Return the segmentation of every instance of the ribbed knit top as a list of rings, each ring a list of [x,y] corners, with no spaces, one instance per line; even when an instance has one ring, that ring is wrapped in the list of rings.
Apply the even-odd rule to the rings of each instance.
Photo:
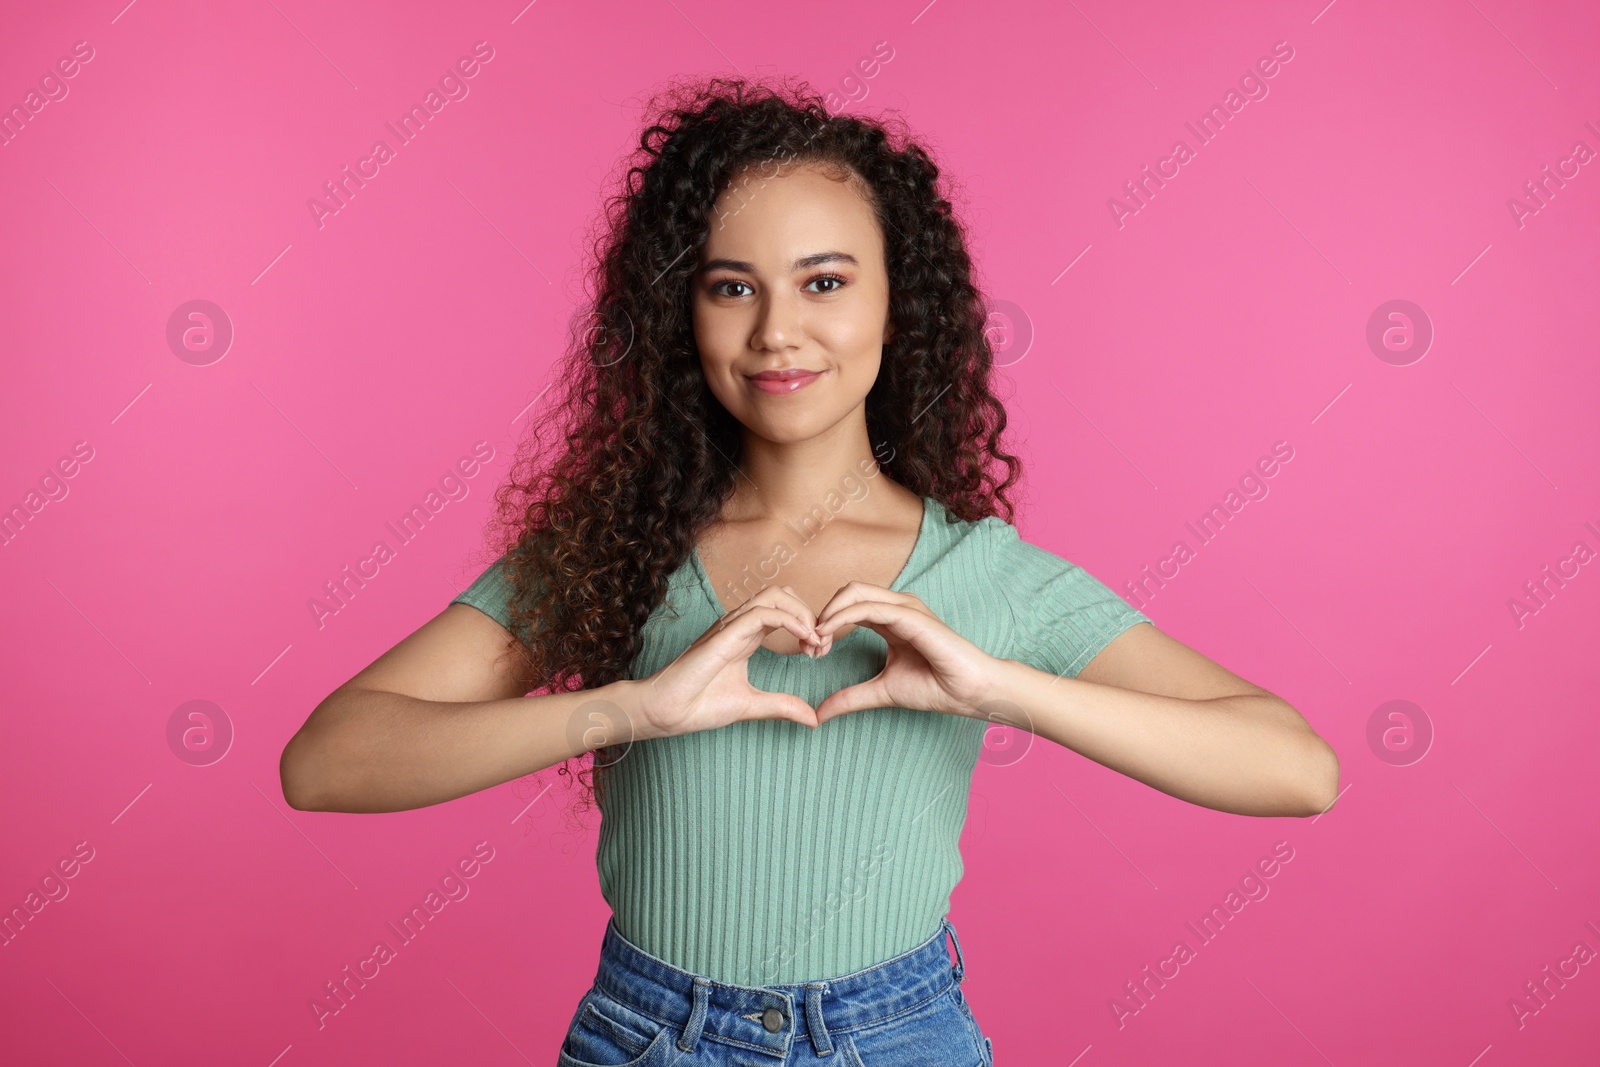
[[[958,841],[986,728],[984,720],[895,707],[853,711],[813,729],[785,720],[747,720],[713,730],[636,742],[616,764],[607,785],[597,850],[599,885],[623,937],[674,966],[727,983],[756,986],[837,977],[899,955],[935,934],[964,868]],[[1124,629],[1149,620],[1082,568],[1021,538],[1016,528],[995,515],[973,522],[958,520],[927,496],[921,528],[908,561],[890,588],[915,594],[950,627],[991,655],[1070,677]],[[856,625],[820,660],[757,647],[747,662],[751,685],[794,694],[811,703],[881,671],[888,644],[868,626]],[[666,599],[648,618],[628,677],[644,679],[670,662],[725,612],[695,550],[671,575]],[[506,626],[509,586],[496,560],[455,601],[475,606]]]

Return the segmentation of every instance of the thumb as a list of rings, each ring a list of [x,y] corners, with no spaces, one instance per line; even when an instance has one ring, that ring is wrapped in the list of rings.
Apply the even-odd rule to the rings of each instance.
[[[811,705],[799,697],[786,693],[777,693],[761,690],[753,690],[757,698],[750,707],[754,713],[751,717],[769,719],[784,719],[795,722],[813,729],[819,724],[816,711]]]
[[[826,698],[816,707],[816,716],[819,724],[835,716],[887,705],[888,701],[880,683],[875,680],[870,680],[837,691]]]

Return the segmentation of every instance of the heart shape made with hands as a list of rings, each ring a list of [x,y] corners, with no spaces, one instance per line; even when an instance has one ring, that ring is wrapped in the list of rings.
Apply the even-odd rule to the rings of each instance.
[[[832,692],[815,708],[819,725],[834,716],[877,707],[897,707],[968,716],[977,715],[985,678],[991,678],[998,661],[953,630],[916,595],[853,581],[834,598],[817,621],[813,631],[822,641],[818,646],[802,639],[802,652],[790,654],[765,650],[772,655],[805,655],[814,660],[824,657],[859,628],[871,629],[884,639],[888,647],[884,667],[873,677]],[[847,625],[852,627],[840,636],[839,631]],[[812,656],[810,646],[820,650]]]

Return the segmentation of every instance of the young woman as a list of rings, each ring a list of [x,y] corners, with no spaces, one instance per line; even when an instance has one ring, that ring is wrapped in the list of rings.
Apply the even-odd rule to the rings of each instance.
[[[595,983],[580,1000],[558,1057],[563,1065],[835,1064],[839,1067],[992,1066],[992,1049],[959,990],[964,966],[945,910],[963,869],[958,844],[971,777],[989,721],[1015,725],[1188,802],[1247,815],[1313,815],[1337,794],[1338,759],[1291,706],[1166,635],[1081,568],[1019,537],[1005,493],[1019,464],[999,446],[1006,415],[992,393],[984,310],[962,234],[927,152],[872,121],[828,113],[811,93],[717,78],[680,96],[644,134],[596,258],[597,326],[569,348],[566,403],[550,409],[564,446],[548,464],[526,452],[499,497],[510,530],[503,555],[445,610],[323,701],[283,751],[286,799],[299,810],[394,811],[435,804],[586,756],[602,817],[596,862],[610,908]]]

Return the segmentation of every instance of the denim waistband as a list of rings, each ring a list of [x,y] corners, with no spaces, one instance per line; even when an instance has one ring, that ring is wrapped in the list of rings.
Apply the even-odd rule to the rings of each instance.
[[[959,984],[964,975],[964,962],[953,925],[945,918],[931,937],[899,956],[841,976],[807,982],[752,986],[724,983],[674,967],[628,941],[617,931],[614,917],[607,922],[595,984],[603,994],[681,1031],[676,1044],[684,1051],[692,1050],[703,1034],[710,1034],[731,1044],[758,1047],[785,1054],[793,1041],[810,1038],[818,1055],[827,1055],[834,1049],[828,1033],[859,1029],[909,1010]],[[956,951],[953,966],[943,941],[947,933]]]

